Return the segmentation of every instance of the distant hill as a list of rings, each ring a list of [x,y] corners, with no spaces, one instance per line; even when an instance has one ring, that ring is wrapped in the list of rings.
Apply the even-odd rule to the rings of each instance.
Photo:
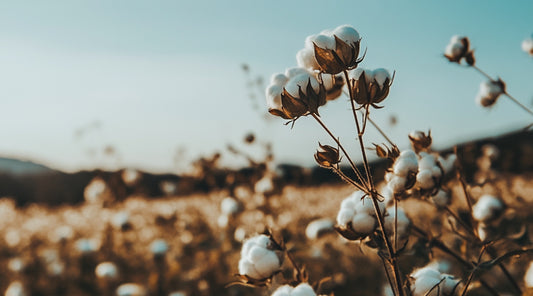
[[[29,161],[22,160],[10,158],[0,157],[0,173],[16,175],[18,176],[25,175],[33,175],[45,173],[54,172],[54,170],[46,166]]]

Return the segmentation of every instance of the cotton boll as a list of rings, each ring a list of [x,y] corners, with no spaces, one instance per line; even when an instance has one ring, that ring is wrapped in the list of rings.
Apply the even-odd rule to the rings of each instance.
[[[419,186],[424,189],[430,189],[434,187],[435,185],[433,178],[433,176],[432,171],[428,170],[424,170],[418,172],[416,179]]]
[[[439,296],[439,289],[435,286],[439,285],[439,284],[441,280],[437,278],[429,277],[419,277],[415,282],[413,286],[411,287],[413,296]]]
[[[116,291],[117,296],[143,296],[147,295],[146,292],[145,288],[137,284],[133,283],[127,283],[119,286]]]
[[[357,213],[352,219],[352,226],[355,231],[359,233],[365,234],[369,234],[373,232],[375,230],[376,224],[376,219],[373,217],[363,213]]]
[[[408,236],[408,232],[411,221],[407,216],[402,208],[398,207],[396,211],[394,207],[388,207],[387,210],[388,215],[385,216],[385,228],[387,232],[392,235],[393,231],[394,231],[395,223],[397,223],[397,232],[399,237],[404,237]],[[395,219],[396,215],[397,210],[397,219]]]
[[[15,281],[11,283],[6,290],[4,295],[7,296],[25,296],[29,295],[23,285],[20,281]]]
[[[309,71],[304,68],[300,67],[292,67],[294,68],[290,68],[286,69],[285,74],[285,75],[288,79],[285,84],[292,78],[302,74],[309,74]]]
[[[271,252],[266,253],[256,261],[255,262],[255,268],[260,275],[260,278],[267,278],[280,268],[280,263],[278,258],[275,252],[269,251]]]
[[[330,49],[334,50],[335,48],[335,39],[331,36],[320,34],[318,36],[317,34],[313,41],[315,45],[323,49]]]
[[[246,275],[252,278],[259,279],[261,278],[261,276],[257,270],[256,270],[254,265],[252,262],[244,260],[245,259],[241,258],[238,264],[238,266],[239,274]]]
[[[289,78],[285,75],[282,73],[275,73],[277,74],[273,74],[270,79],[270,83],[271,85],[284,86],[288,80]]]
[[[503,210],[504,205],[499,199],[493,196],[489,195],[483,195],[477,202],[473,207],[473,218],[478,221],[483,222],[487,222],[494,219],[498,217]]]
[[[532,56],[533,56],[533,38],[530,38],[523,40],[522,45],[521,43],[522,50]]]
[[[443,274],[442,276],[443,280],[440,285],[441,290],[441,294],[448,295],[452,295],[453,292],[457,290],[457,288],[456,288],[460,282],[457,278],[456,280],[453,276],[447,274]]]
[[[480,88],[478,94],[476,98],[476,102],[483,107],[487,107],[493,105],[501,94],[503,93],[501,86],[497,82],[493,81],[485,81],[480,84]]]
[[[287,83],[285,87],[286,91],[292,96],[298,98],[300,97],[300,90],[305,95],[307,95],[307,88],[309,83],[311,83],[311,86],[316,93],[320,92],[319,91],[319,84],[317,80],[308,73],[304,73],[296,76],[290,79]]]
[[[459,59],[464,52],[465,50],[464,44],[463,44],[462,40],[464,37],[456,35],[454,37],[453,35],[448,45],[446,46],[445,51],[445,55],[452,58],[457,59]]]
[[[420,268],[414,271],[410,276],[416,279],[424,277],[429,278],[441,279],[441,273],[437,270],[431,267],[427,266],[426,267]]]
[[[300,284],[294,288],[290,294],[290,296],[316,296],[316,294],[311,286],[307,283],[302,283]]]
[[[165,240],[161,239],[157,239],[152,242],[150,246],[150,251],[155,255],[164,255],[168,250],[168,245]]]
[[[394,193],[399,193],[405,190],[405,185],[407,181],[408,180],[404,177],[396,176],[396,175],[387,183],[387,187]]]
[[[438,161],[444,172],[444,174],[448,174],[452,172],[454,170],[457,157],[455,154],[450,154],[445,158],[439,155],[438,157]]]
[[[527,270],[524,276],[524,282],[526,287],[533,288],[533,261],[531,261]]]
[[[221,202],[221,210],[223,214],[228,215],[233,215],[238,213],[240,209],[240,206],[237,200],[232,197],[225,197]]]
[[[276,109],[280,110],[282,107],[281,94],[283,90],[282,86],[276,85],[270,85],[266,90],[266,97],[267,107],[272,109]]]
[[[349,77],[352,79],[356,80],[356,81],[360,79],[361,74],[362,74],[366,71],[362,68],[359,67],[355,69],[349,71]]]
[[[450,202],[451,200],[449,195],[446,191],[440,190],[439,190],[436,195],[432,196],[431,195],[431,199],[436,206],[440,208],[446,207]]]
[[[424,153],[425,155],[419,160],[419,164],[418,166],[419,170],[432,169],[436,164],[436,160],[434,156],[430,154]]]
[[[118,272],[117,268],[115,264],[111,262],[103,262],[99,264],[98,264],[95,270],[95,273],[98,278],[113,279],[117,277],[118,276]]]
[[[355,214],[355,210],[353,209],[342,209],[342,207],[337,216],[337,224],[339,225],[346,226],[352,219]]]
[[[360,40],[360,36],[356,29],[348,25],[343,25],[338,27],[332,32],[332,33],[340,39],[345,42],[349,44],[353,44]]]
[[[311,46],[311,48],[306,47],[297,52],[297,53],[296,57],[298,66],[303,68],[310,69],[318,69],[318,65],[315,58],[314,50]]]
[[[291,296],[291,292],[293,289],[291,286],[287,285],[283,285],[276,289],[272,295],[273,296]]]
[[[333,229],[334,223],[330,219],[324,218],[325,219],[321,219],[315,220],[308,224],[305,231],[306,235],[307,238],[313,240],[313,239],[317,239],[321,234],[332,231]]]
[[[375,80],[381,88],[383,87],[386,80],[389,79],[390,82],[391,77],[390,73],[385,69],[383,68],[378,68],[373,71]]]

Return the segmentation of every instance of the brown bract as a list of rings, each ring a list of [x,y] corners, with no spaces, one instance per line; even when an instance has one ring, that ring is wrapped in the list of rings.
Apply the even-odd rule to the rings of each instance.
[[[360,47],[360,40],[351,44],[346,43],[335,35],[334,34],[335,42],[335,50],[332,49],[322,48],[313,43],[314,47],[315,58],[322,72],[330,74],[337,74],[345,70],[349,70],[354,68],[363,60],[358,58]]]
[[[269,109],[269,112],[274,115],[287,119],[297,119],[298,117],[306,115],[310,113],[318,115],[318,108],[326,103],[326,92],[323,83],[319,83],[319,93],[315,92],[311,84],[311,80],[309,78],[307,85],[305,94],[302,90],[300,85],[299,88],[299,93],[298,97],[294,97],[284,89],[281,94],[282,107],[281,110],[277,109]]]
[[[317,163],[322,167],[329,168],[336,164],[340,162],[339,154],[339,150],[338,149],[328,145],[322,145],[319,143],[320,150],[317,150],[317,151],[314,156]]]
[[[348,222],[346,226],[334,226],[334,229],[342,236],[348,240],[353,241],[360,240],[368,236],[368,234],[358,233],[360,232],[355,231],[352,225],[352,222]]]
[[[384,82],[382,87],[375,79],[371,81],[367,81],[367,79],[364,70],[357,80],[351,78],[351,90],[350,88],[351,96],[360,105],[371,105],[374,107],[381,108],[375,104],[382,102],[388,95],[390,89],[391,81],[388,77]]]
[[[386,158],[390,159],[394,161],[395,159],[399,157],[400,153],[399,149],[396,145],[392,145],[391,149],[385,145],[380,145],[373,143],[375,147],[377,156],[380,158]]]

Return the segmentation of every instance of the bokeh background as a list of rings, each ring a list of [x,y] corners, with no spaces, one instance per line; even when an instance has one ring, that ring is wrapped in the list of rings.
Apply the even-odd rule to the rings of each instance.
[[[483,77],[477,73],[447,62],[442,53],[451,36],[459,33],[470,37],[480,67],[495,77],[500,76],[507,82],[509,92],[528,106],[532,105],[533,59],[520,50],[521,41],[533,34],[532,1],[516,1],[511,4],[500,1],[226,1],[1,1],[0,6],[0,95],[1,100],[0,155],[32,160],[54,168],[70,172],[82,169],[132,167],[151,172],[180,172],[184,164],[200,156],[223,150],[228,143],[239,143],[245,133],[254,132],[260,140],[272,142],[277,161],[311,166],[317,139],[330,143],[314,121],[304,118],[298,121],[292,130],[279,119],[267,115],[262,90],[251,83],[260,77],[266,86],[270,75],[296,65],[295,53],[304,45],[304,37],[343,24],[351,24],[361,33],[362,47],[369,51],[361,66],[371,68],[383,67],[396,72],[394,84],[382,110],[373,112],[372,116],[401,148],[408,144],[406,134],[412,130],[432,130],[436,147],[445,148],[462,141],[500,134],[526,126],[529,122],[528,114],[504,98],[490,110],[477,106],[474,100]],[[347,99],[342,98],[321,110],[324,119],[342,139],[353,138],[354,132],[349,117]],[[370,130],[368,138],[381,139],[375,131]],[[240,165],[230,159],[224,159],[227,165]],[[242,70],[242,64],[250,66],[248,75]],[[397,125],[390,125],[392,116],[397,120]]]

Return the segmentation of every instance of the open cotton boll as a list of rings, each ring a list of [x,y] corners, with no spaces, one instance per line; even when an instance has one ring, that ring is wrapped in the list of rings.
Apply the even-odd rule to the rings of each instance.
[[[299,91],[301,90],[303,94],[307,95],[307,87],[310,82],[313,90],[317,93],[319,92],[320,86],[316,78],[308,73],[302,73],[290,79],[287,83],[285,87],[286,91],[293,97],[300,97]]]
[[[307,283],[302,283],[297,286],[291,291],[290,296],[316,296],[316,294],[312,287]]]
[[[407,216],[404,210],[400,207],[397,208],[397,219],[395,219],[396,215],[395,207],[388,207],[387,210],[388,215],[385,216],[385,228],[388,234],[392,235],[393,231],[394,231],[395,223],[397,223],[397,229],[398,237],[404,237],[408,236],[408,232],[411,221]]]
[[[273,85],[284,86],[288,80],[289,79],[285,74],[281,73],[275,73],[277,74],[273,74],[270,79],[270,84]]]
[[[528,38],[524,40],[523,41],[521,45],[522,50],[532,56],[533,56],[533,38]]]
[[[433,196],[431,196],[431,199],[436,206],[440,208],[446,207],[450,202],[451,200],[450,196],[446,191],[440,190]]]
[[[270,238],[265,235],[259,235],[244,242],[241,252],[241,258],[239,261],[239,273],[242,275],[246,275],[255,279],[262,279],[270,277],[275,271],[279,270],[281,263],[277,253],[269,248],[270,242]]]
[[[293,289],[291,286],[287,285],[283,285],[276,289],[272,295],[273,296],[290,296]]]
[[[302,49],[298,51],[296,57],[298,66],[303,68],[310,69],[318,69],[319,67],[316,61],[313,47],[307,47],[307,46]]]
[[[7,296],[29,296],[28,292],[26,290],[23,285],[20,281],[15,281],[11,283],[6,290],[4,295]]]
[[[524,282],[526,287],[533,288],[533,261],[531,261],[527,270],[524,276]]]
[[[365,73],[365,80],[367,75],[365,72],[365,69],[359,67],[355,69],[349,71],[349,75],[350,79],[359,80],[362,73]]]
[[[324,49],[330,49],[334,50],[336,46],[335,45],[335,40],[333,36],[332,35],[318,34],[320,35],[315,35],[315,36],[312,41],[317,46]]]
[[[309,71],[304,68],[300,67],[292,67],[294,68],[289,68],[285,70],[285,75],[288,79],[286,83],[285,84],[292,78],[302,74],[310,74]]]
[[[394,175],[391,179],[387,184],[387,187],[394,193],[399,193],[405,190],[405,185],[407,181],[408,180],[404,177]]]
[[[503,93],[501,86],[497,82],[493,81],[485,81],[480,84],[479,91],[476,98],[476,102],[483,107],[487,107],[493,105],[501,94]]]
[[[441,294],[437,286],[440,282],[441,280],[437,278],[429,277],[421,277],[417,279],[412,287],[411,286],[413,296],[438,296]]]
[[[365,234],[369,234],[373,232],[375,230],[376,224],[376,219],[373,217],[367,214],[363,213],[357,213],[353,216],[352,221],[352,226],[355,231],[359,233]]]
[[[157,239],[153,241],[150,246],[150,251],[155,255],[164,255],[168,250],[168,245],[165,240],[161,239]]]
[[[374,80],[376,81],[381,88],[383,87],[386,80],[389,79],[390,82],[391,76],[389,72],[389,71],[383,68],[378,68],[373,71]]]
[[[143,287],[137,284],[133,283],[126,283],[119,286],[116,291],[117,296],[146,296],[146,289]]]
[[[281,94],[283,90],[283,86],[274,85],[270,85],[266,90],[266,97],[267,107],[273,109],[278,109],[278,110],[282,108]]]
[[[504,206],[502,202],[497,198],[493,196],[489,195],[483,195],[477,202],[473,207],[473,218],[478,221],[483,222],[487,222],[494,219],[498,217],[503,210]]]
[[[354,43],[356,43],[360,38],[358,31],[354,28],[348,25],[342,25],[333,30],[332,34],[336,36],[343,41],[349,44]]]
[[[305,231],[306,235],[307,238],[312,240],[317,238],[322,234],[329,232],[333,230],[334,224],[331,220],[327,218],[325,218],[321,219],[315,220],[308,224]]]
[[[115,264],[111,262],[103,262],[99,264],[98,264],[95,269],[95,274],[98,278],[113,279],[117,277],[118,273],[118,272],[117,268]]]
[[[233,215],[238,213],[240,209],[240,207],[238,201],[232,197],[225,197],[221,202],[221,210],[223,214],[228,215]]]
[[[464,49],[464,45],[462,42],[463,36],[455,35],[453,36],[452,36],[448,45],[446,46],[445,51],[445,55],[455,58],[460,57],[463,52],[465,48]]]
[[[433,178],[433,174],[431,170],[424,170],[418,172],[416,179],[419,186],[420,187],[424,189],[430,189],[434,187],[435,183]]]
[[[341,208],[337,215],[337,224],[345,226],[350,222],[355,214],[355,209]]]

